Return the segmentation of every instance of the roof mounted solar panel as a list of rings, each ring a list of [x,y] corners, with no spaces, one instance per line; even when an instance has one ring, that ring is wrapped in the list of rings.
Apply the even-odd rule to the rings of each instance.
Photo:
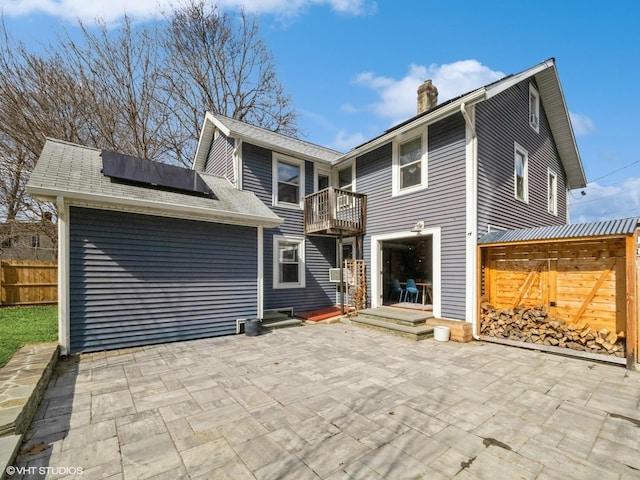
[[[103,174],[112,178],[143,185],[158,187],[198,195],[213,197],[213,192],[196,171],[185,168],[115,153],[103,150],[101,155],[103,163]]]

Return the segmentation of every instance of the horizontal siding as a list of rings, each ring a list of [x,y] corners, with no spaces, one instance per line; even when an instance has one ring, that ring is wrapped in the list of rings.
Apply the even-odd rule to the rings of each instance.
[[[235,183],[235,178],[233,166],[233,160],[234,140],[220,133],[219,136],[212,142],[209,154],[205,166],[205,173],[227,178],[230,182]]]
[[[335,238],[307,237],[305,241],[305,274],[306,288],[273,289],[273,237],[278,235],[304,237],[303,214],[301,209],[284,208],[272,206],[272,151],[247,143],[243,143],[243,189],[251,191],[285,221],[276,229],[264,229],[264,309],[293,308],[295,313],[333,305],[335,300],[335,284],[328,281],[328,269],[335,266],[336,245]],[[305,166],[305,195],[313,191],[313,163],[306,161]]]
[[[70,323],[72,351],[94,351],[163,342],[215,336],[235,333],[236,319],[255,317],[257,313],[257,234],[254,228],[225,225],[72,207],[70,217]]]
[[[566,223],[567,202],[566,189],[566,176],[559,158],[542,104],[541,109],[539,134],[529,126],[529,81],[524,81],[486,101],[479,104],[476,108],[476,127],[478,143],[478,235],[481,236],[488,232],[488,225],[511,229],[562,224]],[[528,188],[529,204],[516,200],[514,193],[514,141],[528,151]],[[557,174],[558,216],[548,213],[548,195],[547,178],[549,169]]]
[[[390,233],[410,230],[417,221],[424,221],[427,228],[441,227],[442,317],[464,319],[465,305],[465,129],[463,117],[458,114],[429,126],[428,167],[428,188],[411,194],[392,197],[392,145],[388,144],[357,158],[357,192],[367,194],[367,232],[363,247],[366,264],[371,266],[371,235]],[[371,286],[371,273],[367,272],[367,284]]]

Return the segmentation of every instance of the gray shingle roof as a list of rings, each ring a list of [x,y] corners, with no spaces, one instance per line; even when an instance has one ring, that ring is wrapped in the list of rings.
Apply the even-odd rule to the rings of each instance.
[[[541,240],[575,239],[589,237],[616,236],[632,236],[640,221],[638,217],[619,219],[588,223],[572,224],[531,228],[524,229],[497,231],[487,233],[478,240],[478,244],[489,244],[521,242]]]
[[[340,152],[321,146],[254,126],[232,118],[217,114],[211,113],[212,117],[225,126],[232,134],[231,136],[238,136],[258,142],[260,144],[272,147],[278,151],[296,153],[301,155],[306,158],[318,159],[331,162],[342,156]]]
[[[214,193],[216,198],[210,198],[161,189],[118,182],[102,174],[102,153],[98,150],[48,138],[27,185],[27,192],[36,197],[54,201],[59,194],[67,200],[76,203],[117,208],[125,208],[146,213],[185,218],[191,218],[217,222],[256,226],[275,227],[283,221],[251,192],[237,190],[224,178],[203,174],[199,174]]]

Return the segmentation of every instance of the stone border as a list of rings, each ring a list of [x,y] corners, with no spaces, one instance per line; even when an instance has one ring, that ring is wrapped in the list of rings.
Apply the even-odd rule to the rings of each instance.
[[[0,443],[4,446],[0,451],[0,479],[4,478],[6,469],[13,461],[23,435],[28,429],[47,388],[51,376],[59,357],[59,345],[56,343],[29,344],[20,348],[0,371]],[[14,448],[9,448],[10,444],[15,444]]]

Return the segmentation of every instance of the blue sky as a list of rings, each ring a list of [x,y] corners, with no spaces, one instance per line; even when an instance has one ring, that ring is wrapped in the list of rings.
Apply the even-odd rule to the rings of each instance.
[[[640,49],[639,8],[634,0],[607,2],[584,0],[580,3],[543,0],[534,3],[496,0],[475,1],[385,0],[265,0],[258,1],[220,0],[217,5],[232,9],[243,3],[246,11],[258,14],[262,37],[274,54],[278,74],[301,116],[299,126],[305,140],[345,151],[381,133],[384,129],[415,114],[417,85],[429,77],[439,89],[439,102],[468,91],[508,74],[516,73],[554,56],[589,184],[583,197],[578,190],[571,193],[571,222],[640,216],[640,124],[635,115],[640,105]],[[124,10],[138,22],[159,16],[159,11],[171,3],[167,0],[109,0],[0,0],[0,7],[10,32],[28,43],[42,41],[65,28],[73,30],[77,16],[89,21],[99,15],[115,25]]]

